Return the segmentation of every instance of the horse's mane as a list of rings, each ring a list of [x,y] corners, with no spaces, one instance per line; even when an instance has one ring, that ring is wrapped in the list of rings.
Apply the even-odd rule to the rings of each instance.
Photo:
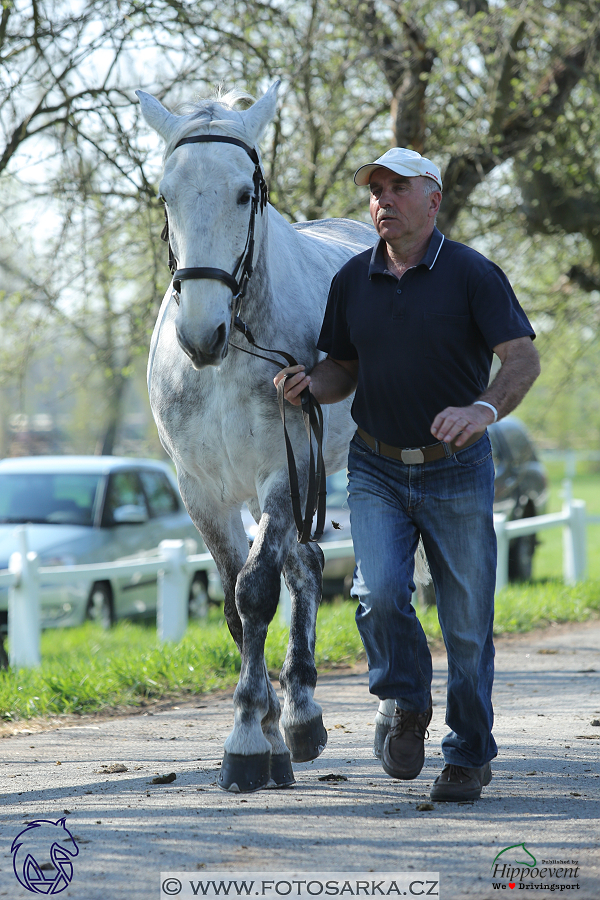
[[[234,89],[225,92],[219,87],[214,98],[208,99],[200,99],[193,103],[188,103],[179,107],[181,113],[176,127],[165,147],[163,158],[163,162],[169,157],[179,140],[206,126],[206,133],[212,133],[213,126],[219,127],[216,133],[238,138],[247,142],[248,139],[243,117],[240,112],[234,108],[235,104],[241,101],[252,102],[254,98],[245,91]]]

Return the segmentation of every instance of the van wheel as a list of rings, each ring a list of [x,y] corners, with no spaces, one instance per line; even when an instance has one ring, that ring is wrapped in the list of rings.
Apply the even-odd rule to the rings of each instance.
[[[87,611],[87,618],[100,624],[102,628],[107,630],[114,624],[114,617],[112,601],[112,593],[110,587],[107,583],[96,583],[92,588],[90,595]]]
[[[208,577],[206,571],[200,571],[195,573],[194,577],[190,586],[190,590],[188,604],[188,614],[190,619],[195,618],[203,618],[207,617],[209,600],[208,591]]]
[[[532,571],[533,557],[537,543],[536,534],[532,535],[524,535],[511,541],[509,545],[509,581],[514,581],[519,582],[526,581],[530,581],[532,577]]]

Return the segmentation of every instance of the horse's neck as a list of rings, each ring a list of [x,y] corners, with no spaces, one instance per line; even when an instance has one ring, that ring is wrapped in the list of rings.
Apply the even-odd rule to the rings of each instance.
[[[299,277],[304,269],[306,252],[311,248],[301,246],[297,232],[294,228],[276,209],[269,205],[267,229],[266,256],[269,266],[269,272],[272,285],[278,287],[289,282],[291,278]]]
[[[281,333],[300,339],[306,335],[313,335],[316,322],[321,322],[323,301],[329,285],[314,267],[319,268],[319,250],[309,242],[300,239],[295,229],[273,207],[269,206],[266,233],[263,239],[254,275],[249,283],[248,299],[244,303],[242,318],[246,319],[256,337],[260,335],[267,340]]]

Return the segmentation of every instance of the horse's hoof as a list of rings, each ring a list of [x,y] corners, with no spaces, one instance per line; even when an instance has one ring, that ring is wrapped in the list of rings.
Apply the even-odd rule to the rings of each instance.
[[[261,754],[251,755],[236,754],[225,751],[217,784],[224,790],[235,793],[244,793],[257,791],[267,786],[270,779],[270,761],[271,755],[270,751]]]
[[[373,754],[378,759],[382,758],[383,747],[387,735],[390,729],[390,721],[384,722],[376,722],[373,749]]]
[[[305,762],[315,759],[321,754],[327,743],[327,733],[324,727],[321,714],[308,722],[284,728],[285,742],[290,750],[292,762]]]
[[[290,753],[283,753],[281,754],[272,754],[270,758],[270,776],[269,787],[278,788],[293,786],[295,779],[291,763]]]

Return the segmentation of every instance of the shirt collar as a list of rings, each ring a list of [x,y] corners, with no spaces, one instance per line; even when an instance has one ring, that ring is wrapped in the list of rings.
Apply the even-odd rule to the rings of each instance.
[[[434,226],[432,236],[427,250],[417,266],[424,265],[431,270],[437,259],[443,243],[445,239],[444,235]],[[373,248],[369,266],[368,277],[371,278],[373,274],[384,274],[387,270],[384,253],[384,241],[380,238]]]

